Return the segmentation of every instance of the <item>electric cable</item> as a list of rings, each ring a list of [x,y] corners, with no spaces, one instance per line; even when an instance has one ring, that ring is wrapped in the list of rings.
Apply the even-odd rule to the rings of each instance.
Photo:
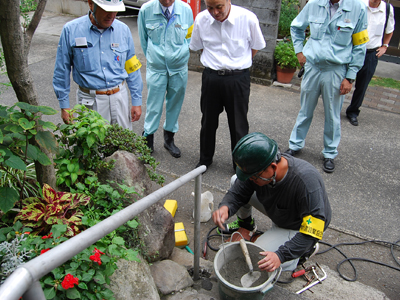
[[[319,241],[319,243],[328,246],[329,248],[319,252],[315,255],[319,255],[327,252],[333,249],[337,250],[341,255],[345,257],[345,259],[341,261],[337,264],[337,271],[341,277],[347,281],[353,282],[357,280],[358,274],[356,269],[352,261],[363,261],[371,263],[376,264],[396,270],[396,271],[400,271],[400,268],[395,267],[384,263],[364,258],[354,257],[347,257],[340,249],[336,248],[340,246],[355,245],[360,245],[368,243],[377,243],[386,244],[390,245],[391,254],[395,262],[400,266],[400,261],[396,257],[394,253],[394,246],[400,247],[399,240],[393,243],[385,241],[377,240],[368,240],[368,241],[348,243],[341,243],[333,245],[325,242]],[[341,273],[340,268],[344,262],[349,262],[349,263],[354,271],[354,277],[350,278],[346,276]]]

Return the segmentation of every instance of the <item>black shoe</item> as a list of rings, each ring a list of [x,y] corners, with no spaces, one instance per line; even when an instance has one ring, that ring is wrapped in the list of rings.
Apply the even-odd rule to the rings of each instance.
[[[173,157],[178,158],[181,156],[181,152],[179,148],[174,144],[174,135],[175,133],[164,130],[164,146],[169,152]]]
[[[354,126],[358,126],[359,124],[358,125],[358,121],[357,117],[353,117],[347,116],[347,117],[349,120],[350,124]]]
[[[144,136],[144,132],[143,130],[142,135],[146,140],[146,143],[149,148],[150,148],[152,154],[154,151],[154,134],[148,135],[149,136]]]
[[[287,149],[284,153],[289,155],[294,156],[298,154],[301,150],[293,150],[289,148],[290,149]]]
[[[248,229],[246,230],[253,231],[255,228],[255,224],[254,220],[251,216],[245,219],[241,219],[237,216],[237,220],[232,222],[228,224],[225,223],[223,224],[225,229],[223,230],[219,228],[216,230],[218,234],[231,234],[238,230],[241,228]]]
[[[323,169],[325,172],[330,173],[334,172],[335,167],[334,160],[335,159],[329,158],[324,158]]]

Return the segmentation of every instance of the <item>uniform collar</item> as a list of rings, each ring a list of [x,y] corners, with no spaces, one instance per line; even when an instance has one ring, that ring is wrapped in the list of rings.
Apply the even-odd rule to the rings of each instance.
[[[173,13],[179,15],[180,15],[182,11],[182,7],[179,2],[180,2],[179,0],[175,0],[173,6]],[[159,5],[154,5],[153,10],[153,14],[163,14],[163,9],[161,3],[157,0],[156,1],[156,3]],[[172,13],[171,11],[171,15],[172,17]]]

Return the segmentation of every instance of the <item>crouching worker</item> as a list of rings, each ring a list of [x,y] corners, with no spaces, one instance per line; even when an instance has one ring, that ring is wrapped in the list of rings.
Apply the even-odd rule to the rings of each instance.
[[[217,209],[213,214],[213,220],[217,226],[223,230],[232,233],[242,227],[251,231],[256,226],[252,217],[252,207],[254,207],[271,219],[273,223],[273,227],[261,235],[254,243],[266,250],[260,253],[266,257],[258,262],[260,270],[269,272],[273,271],[281,266],[283,271],[291,271],[295,269],[300,258],[305,258],[315,254],[318,249],[318,242],[322,237],[331,220],[331,208],[322,178],[317,170],[308,162],[285,154],[281,155],[276,142],[263,134],[256,132],[244,136],[237,144],[233,151],[233,159],[237,166],[236,173],[232,178],[230,188]],[[238,217],[237,221],[230,224],[223,223],[235,213]]]

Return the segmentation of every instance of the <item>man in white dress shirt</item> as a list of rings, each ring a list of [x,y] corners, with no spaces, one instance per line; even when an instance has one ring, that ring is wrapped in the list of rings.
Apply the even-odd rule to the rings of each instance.
[[[358,118],[363,100],[368,86],[374,74],[380,57],[385,54],[394,31],[395,23],[393,6],[381,0],[363,0],[367,6],[368,26],[367,30],[368,30],[369,41],[366,45],[367,50],[365,56],[364,65],[357,74],[356,78],[355,89],[352,98],[351,103],[346,110],[346,115],[350,123],[354,126],[358,126]]]
[[[201,50],[201,62],[205,68],[202,75],[201,101],[200,103],[202,115],[200,138],[200,160],[196,167],[203,165],[209,167],[212,163],[215,150],[216,131],[218,127],[219,114],[225,109],[227,115],[231,141],[231,150],[233,150],[237,142],[248,133],[249,127],[247,117],[250,89],[250,74],[249,69],[252,65],[252,59],[257,52],[266,46],[264,38],[260,28],[258,18],[253,12],[238,6],[232,5],[230,0],[205,0],[207,10],[201,12],[196,18],[189,49],[196,51]]]

